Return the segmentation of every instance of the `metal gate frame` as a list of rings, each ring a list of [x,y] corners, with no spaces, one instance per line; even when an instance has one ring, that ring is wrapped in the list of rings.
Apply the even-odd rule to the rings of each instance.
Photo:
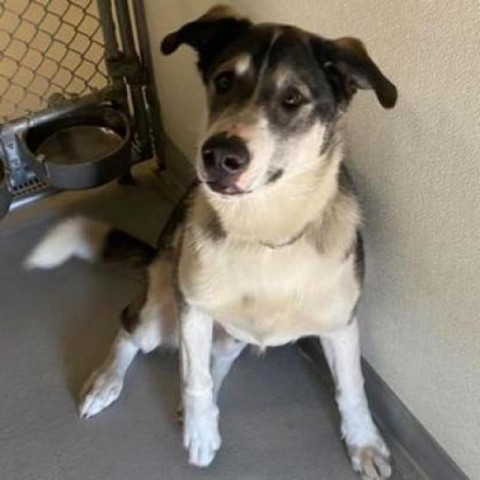
[[[164,168],[163,155],[163,140],[164,136],[154,76],[143,0],[96,0],[99,23],[103,34],[104,52],[104,59],[108,83],[104,88],[80,95],[66,95],[64,91],[51,95],[48,101],[48,107],[0,124],[0,155],[5,166],[9,188],[13,198],[13,207],[36,198],[52,191],[50,187],[39,179],[29,167],[22,155],[20,145],[22,132],[34,127],[72,113],[86,106],[110,102],[120,105],[129,114],[134,135],[130,161],[131,165],[154,157],[160,170]],[[131,178],[128,172],[122,179],[128,182]],[[80,1],[87,5],[84,0],[73,0],[75,5]],[[48,0],[47,5],[53,0]]]

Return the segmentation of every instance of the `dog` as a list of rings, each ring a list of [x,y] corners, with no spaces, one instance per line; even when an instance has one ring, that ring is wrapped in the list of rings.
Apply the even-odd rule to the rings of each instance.
[[[204,468],[212,462],[221,444],[217,399],[222,382],[233,363],[248,343],[263,348],[286,344],[307,336],[317,336],[321,342],[336,385],[336,398],[341,416],[341,431],[354,469],[365,479],[387,479],[391,474],[389,451],[373,421],[365,395],[361,370],[357,311],[364,275],[364,252],[360,233],[361,213],[352,183],[343,163],[345,112],[357,89],[372,89],[383,108],[393,108],[397,99],[397,90],[371,59],[361,41],[354,38],[327,39],[289,25],[255,24],[225,6],[218,6],[168,36],[162,41],[161,51],[168,56],[185,43],[198,53],[198,69],[207,92],[208,119],[196,160],[197,181],[174,210],[155,249],[125,233],[91,219],[73,218],[61,223],[42,240],[25,262],[29,268],[54,268],[74,256],[89,260],[113,261],[129,258],[146,271],[145,291],[122,311],[119,332],[104,363],[93,373],[83,388],[79,408],[82,417],[93,417],[120,397],[125,373],[139,351],[146,353],[162,345],[176,345],[180,350],[183,410],[183,440],[191,464]]]

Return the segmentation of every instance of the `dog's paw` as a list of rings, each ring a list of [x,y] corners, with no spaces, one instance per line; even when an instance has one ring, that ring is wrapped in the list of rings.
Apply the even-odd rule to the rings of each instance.
[[[206,467],[210,465],[221,445],[221,439],[218,427],[218,412],[214,409],[201,413],[197,413],[193,414],[186,409],[184,416],[184,422],[183,439],[184,447],[189,451],[189,464],[199,467]]]
[[[361,447],[349,447],[349,451],[352,463],[353,469],[361,475],[362,480],[383,480],[388,479],[391,475],[392,471],[389,458],[390,454],[388,449],[382,439],[380,437],[379,440],[373,444]]]
[[[79,406],[79,413],[82,418],[89,418],[99,413],[114,402],[119,397],[123,387],[123,377],[116,372],[108,371],[101,371],[99,372],[94,372],[85,384],[80,395]]]

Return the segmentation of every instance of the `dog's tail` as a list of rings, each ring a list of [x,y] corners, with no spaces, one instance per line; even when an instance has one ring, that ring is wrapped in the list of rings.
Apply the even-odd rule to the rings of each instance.
[[[156,250],[146,243],[122,231],[112,228],[101,222],[83,217],[74,217],[62,222],[51,230],[39,243],[25,260],[24,265],[27,269],[37,268],[42,269],[50,269],[61,265],[72,257],[77,257],[92,262],[104,262],[127,261],[139,266],[147,266],[156,255]]]

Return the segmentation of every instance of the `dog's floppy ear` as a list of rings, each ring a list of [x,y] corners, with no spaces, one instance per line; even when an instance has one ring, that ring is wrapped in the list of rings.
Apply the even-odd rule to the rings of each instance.
[[[357,88],[364,89],[373,89],[380,104],[385,108],[391,108],[396,104],[397,98],[397,89],[383,74],[370,57],[363,43],[358,39],[351,37],[345,37],[333,40],[318,39],[313,49],[321,52],[321,57],[323,57],[324,67],[328,74],[328,70],[332,68],[334,76],[340,73],[343,77],[345,93],[349,98],[355,93]]]
[[[166,36],[161,43],[161,50],[165,55],[169,55],[175,52],[181,44],[186,44],[195,49],[198,53],[198,67],[204,73],[210,63],[218,52],[242,34],[246,30],[252,25],[249,20],[239,16],[233,9],[225,5],[218,5],[213,7],[205,14],[196,20],[185,25],[178,30]]]

